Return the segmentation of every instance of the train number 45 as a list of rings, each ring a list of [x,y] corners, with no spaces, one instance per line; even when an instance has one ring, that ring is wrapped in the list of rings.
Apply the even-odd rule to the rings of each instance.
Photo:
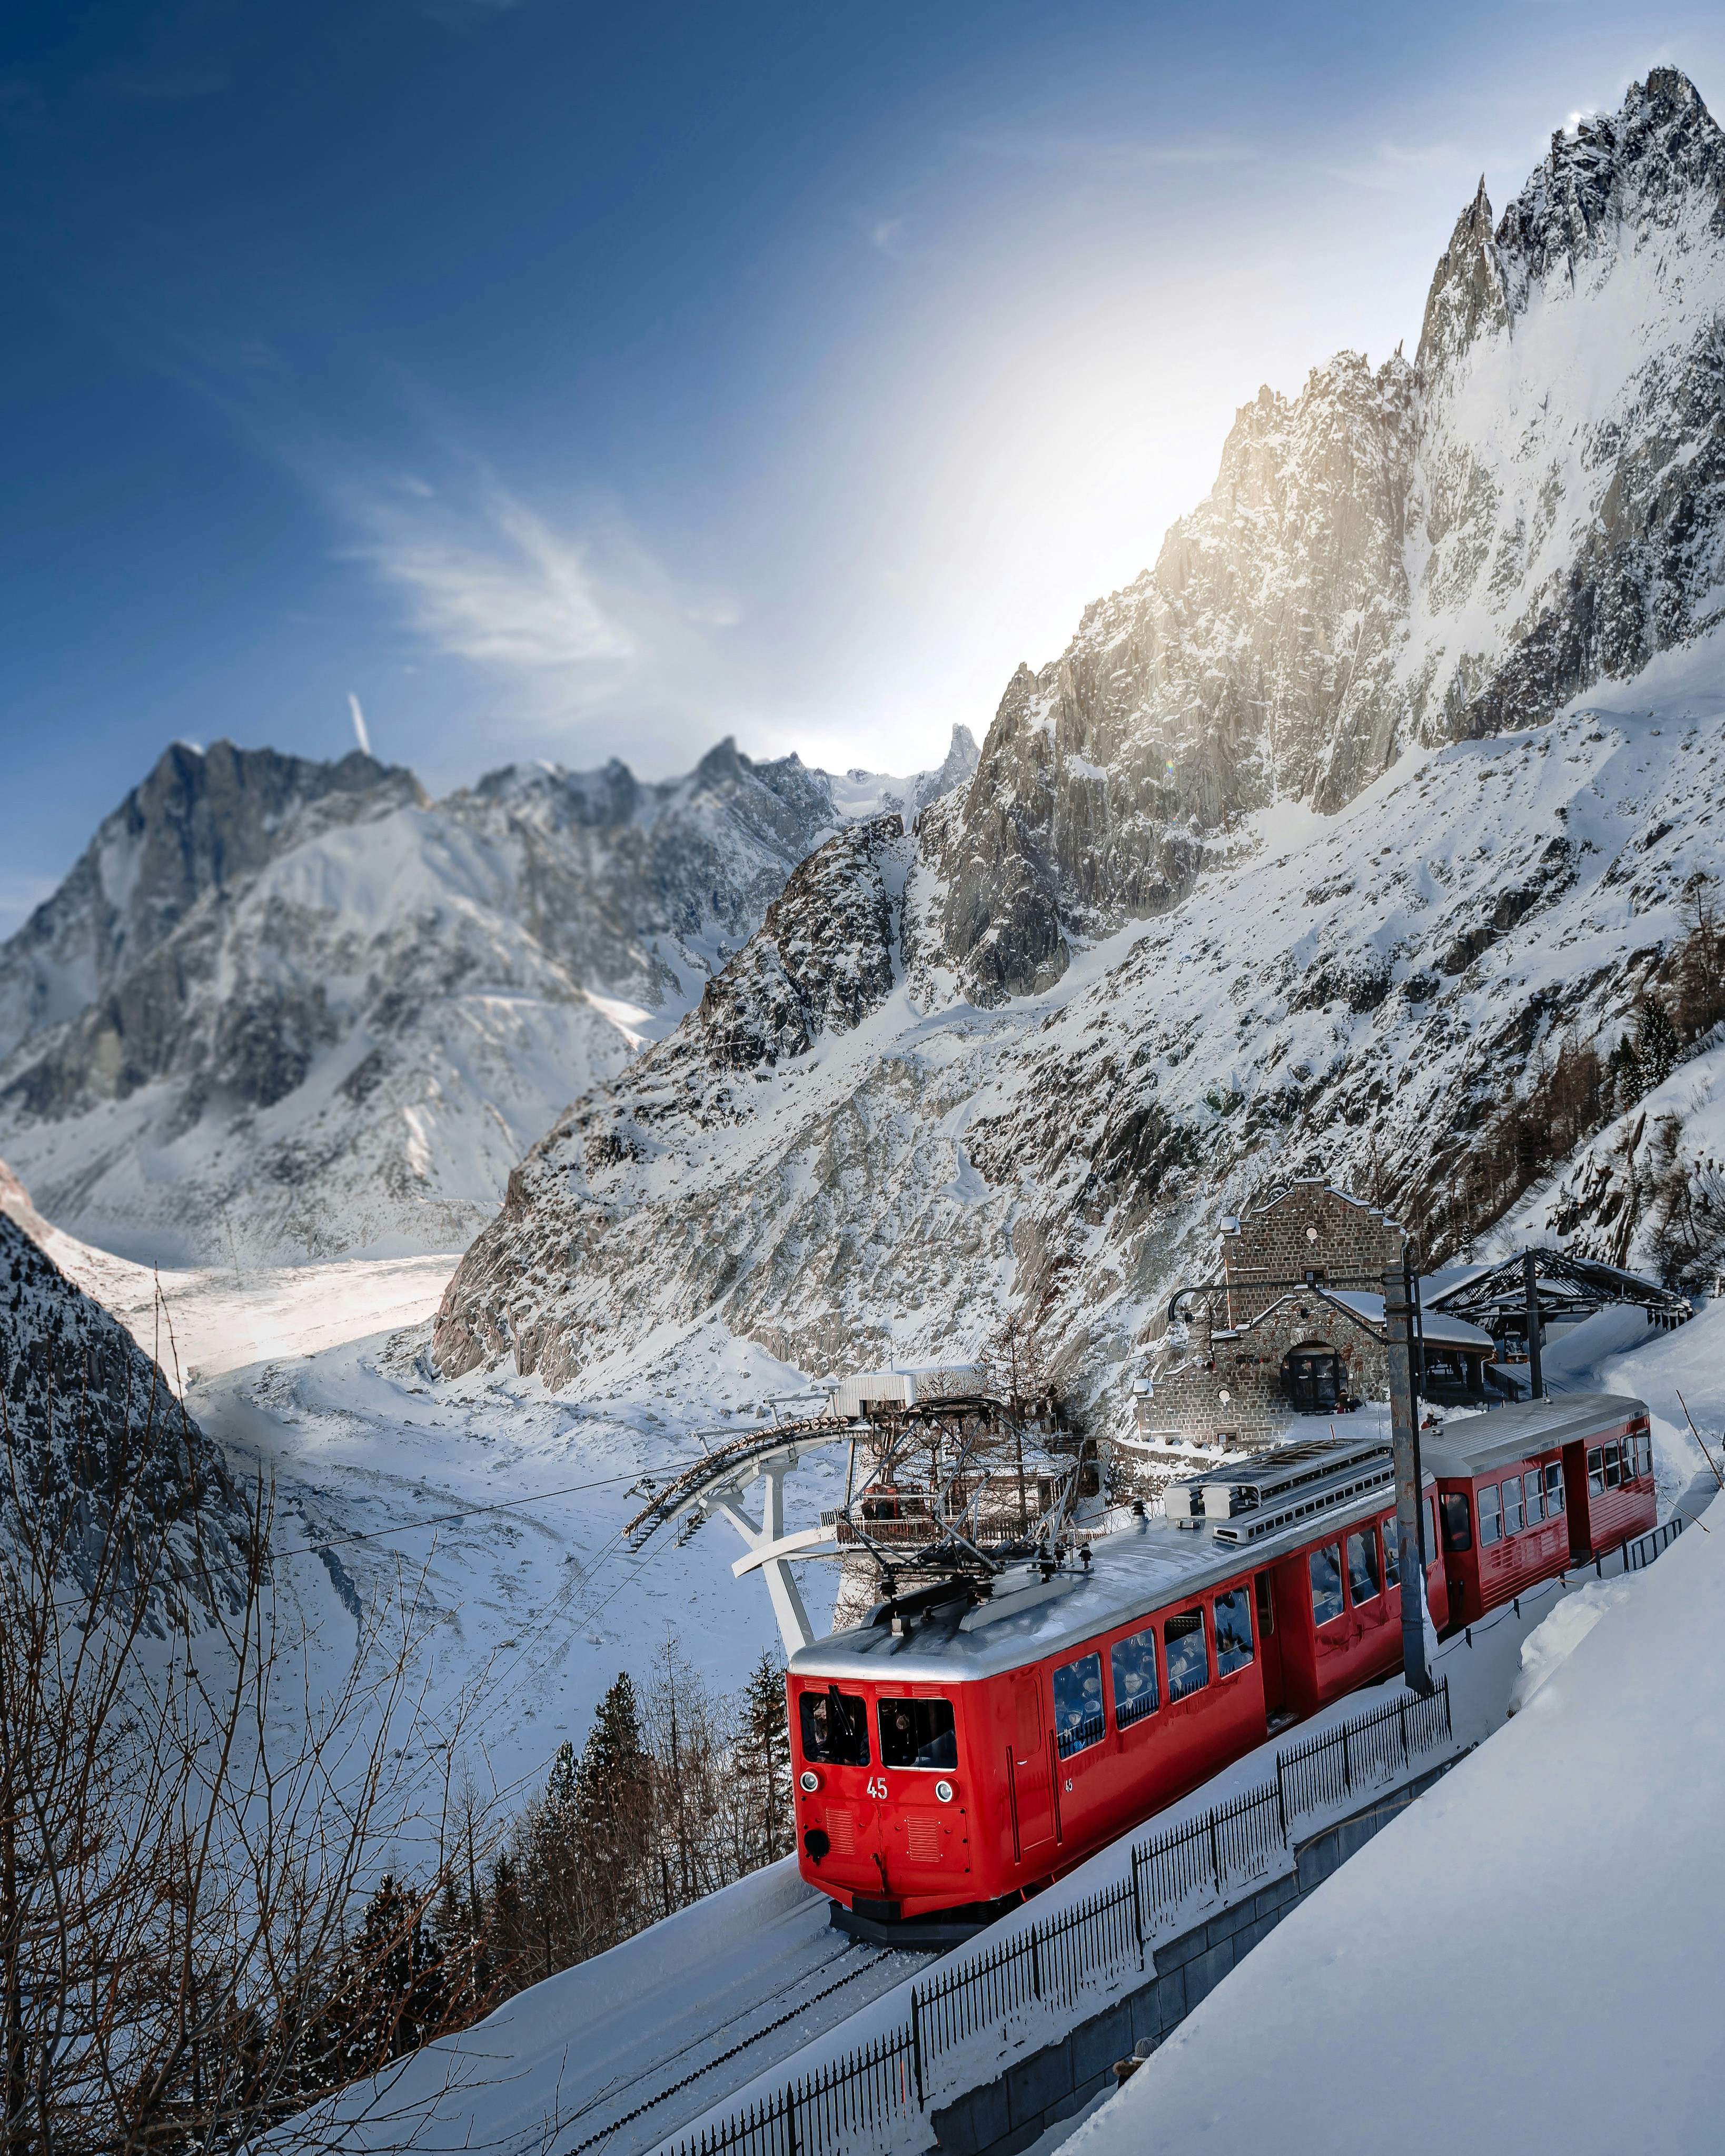
[[[884,1776],[870,1777],[866,1786],[867,1794],[872,1799],[877,1800],[886,1800],[889,1793],[887,1783]]]

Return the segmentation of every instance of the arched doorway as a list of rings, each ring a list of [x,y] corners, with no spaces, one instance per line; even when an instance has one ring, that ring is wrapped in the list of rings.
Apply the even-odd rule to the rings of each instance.
[[[1335,1350],[1325,1342],[1308,1342],[1295,1347],[1286,1354],[1281,1368],[1284,1394],[1296,1412],[1314,1414],[1336,1411],[1345,1395],[1342,1364]]]

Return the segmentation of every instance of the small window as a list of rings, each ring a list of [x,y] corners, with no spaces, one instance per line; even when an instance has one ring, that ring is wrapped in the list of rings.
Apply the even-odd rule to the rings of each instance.
[[[1170,1702],[1178,1701],[1207,1686],[1209,1676],[1202,1610],[1193,1610],[1167,1620],[1164,1625],[1164,1648]]]
[[[1346,1546],[1350,1597],[1355,1608],[1378,1599],[1381,1593],[1377,1537],[1369,1528],[1348,1536]]]
[[[1518,1475],[1506,1477],[1502,1486],[1502,1528],[1506,1538],[1520,1532],[1523,1524],[1523,1507],[1522,1480]]]
[[[1595,1447],[1589,1450],[1587,1456],[1589,1493],[1594,1496],[1602,1495],[1605,1488],[1602,1448]]]
[[[883,1697],[879,1703],[881,1763],[886,1767],[956,1769],[957,1755],[952,1705],[944,1699]]]
[[[1537,1467],[1527,1471],[1522,1477],[1523,1481],[1527,1524],[1531,1527],[1541,1522],[1545,1517],[1542,1472]]]
[[[1309,1568],[1315,1625],[1321,1625],[1343,1614],[1343,1607],[1339,1545],[1330,1544],[1310,1553]]]
[[[1105,1732],[1100,1654],[1092,1653],[1055,1670],[1053,1678],[1055,1728],[1060,1757],[1064,1759],[1100,1742]]]
[[[1445,1492],[1442,1496],[1444,1547],[1446,1551],[1456,1553],[1467,1552],[1473,1547],[1469,1502],[1466,1492]]]
[[[841,1694],[835,1685],[823,1692],[804,1691],[799,1698],[799,1722],[803,1757],[809,1763],[868,1766],[870,1760],[865,1703],[860,1697]]]
[[[1399,1523],[1396,1515],[1391,1514],[1381,1524],[1384,1587],[1393,1591],[1400,1583],[1399,1547]]]
[[[1604,1448],[1604,1471],[1605,1488],[1609,1490],[1620,1487],[1623,1480],[1619,1447],[1616,1444],[1609,1444]]]
[[[1438,1562],[1440,1546],[1438,1528],[1437,1500],[1434,1496],[1425,1499],[1425,1561],[1427,1567]]]
[[[1563,1512],[1565,1505],[1563,1465],[1560,1460],[1547,1463],[1544,1469],[1546,1512],[1548,1517],[1555,1518]]]
[[[1266,1571],[1255,1576],[1255,1600],[1260,1635],[1267,1637],[1273,1635],[1276,1629],[1272,1576]]]
[[[1214,1612],[1217,1665],[1219,1676],[1224,1677],[1252,1663],[1254,1656],[1250,1596],[1243,1585],[1215,1599]]]
[[[1155,1712],[1159,1703],[1153,1626],[1114,1644],[1110,1653],[1116,1725],[1122,1731]]]
[[[1498,1488],[1495,1486],[1488,1486],[1478,1491],[1476,1498],[1480,1525],[1480,1543],[1482,1548],[1495,1545],[1502,1537]]]

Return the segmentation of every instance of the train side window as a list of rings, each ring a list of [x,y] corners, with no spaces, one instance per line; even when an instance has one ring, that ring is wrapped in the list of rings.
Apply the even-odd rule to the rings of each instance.
[[[1620,1464],[1619,1446],[1614,1443],[1604,1447],[1604,1470],[1605,1487],[1609,1490],[1620,1487],[1623,1478]]]
[[[1545,1516],[1543,1497],[1543,1483],[1540,1471],[1537,1467],[1527,1471],[1522,1477],[1524,1489],[1527,1523],[1531,1527],[1542,1522]]]
[[[1395,1589],[1400,1584],[1399,1543],[1399,1522],[1395,1515],[1391,1514],[1381,1524],[1384,1563],[1384,1584],[1386,1589]]]
[[[1122,1731],[1156,1711],[1159,1704],[1153,1626],[1114,1644],[1110,1651],[1116,1727]]]
[[[1100,1654],[1092,1653],[1054,1670],[1053,1677],[1055,1717],[1059,1755],[1063,1759],[1101,1741],[1105,1731]]]
[[[1561,1461],[1548,1462],[1544,1469],[1547,1517],[1555,1518],[1563,1512],[1565,1502],[1563,1466]]]
[[[1343,1608],[1341,1573],[1341,1553],[1339,1545],[1332,1543],[1311,1553],[1308,1561],[1314,1622],[1319,1626],[1342,1614]]]
[[[1465,1553],[1472,1548],[1471,1517],[1468,1497],[1465,1492],[1447,1492],[1443,1495],[1444,1548],[1450,1553]]]
[[[883,1697],[878,1704],[882,1766],[921,1768],[957,1768],[957,1754],[954,1714],[951,1703],[944,1699]]]
[[[1378,1568],[1377,1537],[1369,1528],[1348,1535],[1346,1544],[1350,1597],[1355,1608],[1376,1599],[1382,1591]]]
[[[1267,1637],[1274,1634],[1276,1628],[1272,1576],[1265,1571],[1255,1576],[1255,1589],[1259,1630],[1261,1635]]]
[[[834,1685],[824,1692],[804,1691],[799,1697],[799,1724],[803,1758],[815,1763],[867,1765],[871,1763],[865,1703],[860,1697],[842,1694]]]
[[[1519,1532],[1523,1525],[1522,1485],[1519,1475],[1506,1477],[1502,1486],[1502,1531],[1506,1538]]]
[[[1589,1487],[1590,1494],[1595,1496],[1603,1495],[1605,1487],[1603,1461],[1604,1456],[1602,1449],[1599,1447],[1589,1448],[1587,1455]]]
[[[1250,1596],[1245,1587],[1242,1586],[1217,1598],[1214,1605],[1218,1673],[1223,1678],[1252,1663],[1254,1656]]]
[[[1206,1686],[1210,1680],[1202,1610],[1192,1610],[1167,1620],[1164,1625],[1164,1647],[1170,1702],[1176,1702]]]
[[[1425,1562],[1428,1566],[1439,1561],[1440,1546],[1438,1530],[1437,1499],[1434,1496],[1428,1496],[1425,1501]]]
[[[1488,1486],[1481,1489],[1476,1495],[1479,1519],[1481,1548],[1490,1548],[1502,1538],[1502,1524],[1498,1488],[1495,1486]]]

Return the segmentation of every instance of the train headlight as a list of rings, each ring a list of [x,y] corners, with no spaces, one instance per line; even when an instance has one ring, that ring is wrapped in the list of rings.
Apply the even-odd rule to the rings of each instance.
[[[938,1801],[946,1804],[952,1802],[955,1794],[953,1784],[946,1779],[940,1779],[934,1784],[934,1793]]]
[[[814,1771],[805,1768],[798,1777],[798,1785],[805,1794],[812,1794],[820,1788],[820,1779]]]

